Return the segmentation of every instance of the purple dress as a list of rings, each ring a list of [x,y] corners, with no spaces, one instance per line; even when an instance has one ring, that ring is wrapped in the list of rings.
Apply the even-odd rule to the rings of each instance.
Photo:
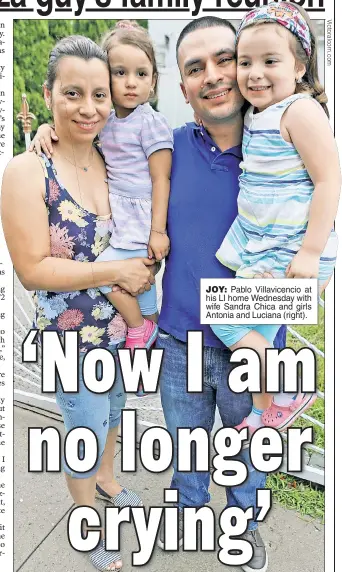
[[[86,351],[97,347],[112,348],[126,339],[126,324],[116,310],[106,299],[97,288],[90,288],[86,290],[67,292],[57,292],[37,290],[34,296],[36,307],[34,327],[41,331],[48,330],[54,330],[62,334],[65,330],[78,330],[80,335],[80,351]],[[52,162],[44,156],[40,158],[44,169],[46,190],[45,199],[49,222],[51,256],[83,262],[93,262],[102,251],[108,246],[112,228],[111,216],[104,217],[98,216],[82,208],[70,195],[58,179]]]

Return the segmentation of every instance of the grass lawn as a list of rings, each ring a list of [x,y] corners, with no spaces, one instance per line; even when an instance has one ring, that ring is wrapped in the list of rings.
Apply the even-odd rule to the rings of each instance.
[[[288,508],[297,510],[303,515],[320,519],[323,523],[324,515],[324,490],[320,487],[289,475],[279,473],[269,475],[267,482],[267,486],[272,489],[273,500]],[[324,352],[324,310],[320,306],[319,311],[319,325],[299,326],[296,325],[291,328],[295,330],[319,349]],[[324,423],[324,400],[318,398],[313,406],[305,413]],[[324,359],[317,355],[317,383],[318,389],[324,392]],[[314,443],[318,446],[324,448],[324,431],[320,427],[314,426]],[[287,346],[292,347],[297,350],[303,347],[302,343],[288,332],[287,337]],[[310,422],[300,419],[296,421],[295,426],[309,426]]]

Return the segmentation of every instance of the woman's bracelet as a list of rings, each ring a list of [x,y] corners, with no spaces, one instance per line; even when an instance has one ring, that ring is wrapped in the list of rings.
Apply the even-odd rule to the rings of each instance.
[[[159,231],[155,229],[151,228],[151,232],[155,232],[162,235],[167,235],[167,232],[165,231]]]

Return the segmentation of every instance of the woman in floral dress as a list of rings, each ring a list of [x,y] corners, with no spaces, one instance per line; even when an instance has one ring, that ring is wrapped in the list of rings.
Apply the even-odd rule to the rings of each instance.
[[[142,502],[137,494],[121,487],[114,479],[113,464],[117,431],[125,401],[125,395],[118,367],[114,386],[109,393],[95,394],[86,389],[82,376],[82,362],[87,351],[96,348],[105,348],[114,354],[118,344],[125,339],[125,324],[115,309],[98,290],[98,286],[115,284],[134,295],[149,289],[154,280],[149,267],[154,262],[147,259],[131,259],[123,261],[92,263],[108,245],[111,228],[111,220],[106,173],[103,159],[93,141],[107,121],[111,108],[110,79],[106,53],[89,39],[74,35],[58,42],[50,55],[44,91],[46,104],[51,109],[59,141],[54,150],[53,161],[45,155],[39,157],[32,153],[24,153],[14,158],[7,167],[3,178],[2,201],[3,226],[9,250],[18,276],[25,288],[35,291],[36,312],[35,325],[40,331],[55,330],[62,335],[66,330],[79,332],[80,381],[78,393],[65,393],[58,381],[57,401],[61,409],[67,431],[77,427],[87,427],[95,433],[98,443],[98,461],[92,470],[86,473],[75,473],[64,463],[67,483],[76,505],[94,505],[95,491],[117,506],[138,505]],[[117,552],[106,552],[103,541],[90,555],[93,565],[99,570],[117,570],[121,568],[121,555]]]

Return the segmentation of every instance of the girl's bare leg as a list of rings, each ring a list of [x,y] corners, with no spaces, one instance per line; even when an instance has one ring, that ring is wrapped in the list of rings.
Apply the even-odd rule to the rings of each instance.
[[[146,315],[142,316],[139,304],[136,298],[128,294],[120,292],[111,292],[105,296],[118,311],[124,320],[130,328],[140,327],[143,323],[144,318],[151,321],[157,323],[159,315],[157,313],[150,315]]]
[[[139,327],[143,325],[143,318],[137,299],[129,294],[119,291],[115,292],[111,292],[105,295],[111,303],[118,311],[124,320],[130,328],[134,328]]]
[[[148,320],[152,321],[156,323],[158,322],[159,314],[160,313],[154,313],[156,314],[148,315],[144,315],[144,318]]]
[[[272,395],[266,393],[266,349],[267,349],[272,347],[261,334],[254,330],[252,330],[236,343],[230,347],[231,351],[242,348],[251,348],[257,352],[260,358],[261,370],[261,393],[256,393],[252,394],[253,404],[254,407],[259,410],[264,410],[271,405]]]

